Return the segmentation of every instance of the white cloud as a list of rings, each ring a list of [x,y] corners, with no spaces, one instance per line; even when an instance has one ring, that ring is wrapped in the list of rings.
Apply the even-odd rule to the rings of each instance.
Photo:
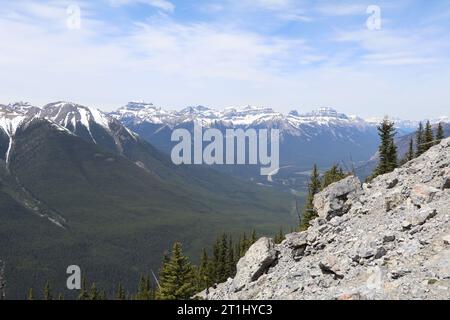
[[[138,3],[145,4],[165,11],[172,12],[175,10],[175,5],[171,2],[167,0],[109,0],[110,4],[114,6],[130,5]]]
[[[367,5],[355,4],[333,3],[328,3],[326,4],[319,5],[316,9],[319,13],[328,16],[341,16],[362,15],[366,15]]]
[[[338,42],[342,42],[355,45],[359,49],[364,51],[358,55],[363,62],[395,66],[393,65],[420,65],[434,63],[441,63],[447,59],[441,54],[446,52],[443,42],[439,40],[439,34],[436,34],[434,30],[423,28],[414,30],[410,29],[405,31],[399,30],[393,30],[386,27],[381,30],[373,31],[366,29],[362,29],[355,31],[338,31],[335,40]]]

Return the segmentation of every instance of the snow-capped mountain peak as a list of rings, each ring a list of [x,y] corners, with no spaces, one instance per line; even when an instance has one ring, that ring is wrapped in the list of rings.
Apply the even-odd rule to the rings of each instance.
[[[47,119],[67,128],[75,130],[79,124],[90,130],[91,123],[96,123],[109,131],[109,126],[110,120],[108,116],[95,108],[83,106],[74,103],[66,102],[58,102],[45,105],[39,113],[39,117]]]
[[[267,124],[271,127],[276,126],[282,128],[286,128],[299,127],[304,124],[309,124],[316,123],[320,125],[335,123],[341,125],[345,124],[363,126],[368,124],[358,117],[350,117],[331,108],[323,107],[308,113],[301,114],[297,111],[292,111],[287,115],[273,110],[272,108],[255,106],[250,105],[229,107],[220,111],[204,106],[194,106],[188,107],[179,111],[168,111],[150,104],[131,102],[124,107],[110,114],[115,118],[126,124],[136,125],[144,123],[155,125],[166,125],[172,128],[183,123],[192,122],[200,123],[204,126],[212,126],[219,123],[229,126],[249,127]]]
[[[308,113],[302,114],[301,117],[308,118],[321,118],[338,119],[342,119],[346,120],[349,119],[347,115],[338,112],[334,109],[329,107],[322,107]]]
[[[10,108],[10,106],[0,105],[0,128],[10,137],[14,135],[21,123],[28,117],[22,113]]]
[[[151,103],[139,102],[129,102],[125,107],[120,108],[116,111],[108,114],[117,120],[118,120],[126,124],[133,123],[135,124],[140,123],[165,124],[169,124],[172,123],[174,117],[178,117],[178,113],[171,111],[165,111]]]
[[[7,107],[12,110],[21,114],[30,115],[36,114],[41,109],[38,107],[30,104],[30,103],[21,101],[19,102],[10,103]]]
[[[4,133],[7,137],[8,141],[8,147],[6,152],[4,155],[4,159],[7,164],[9,163],[11,151],[13,144],[13,138],[17,131],[20,126],[26,122],[29,118],[29,116],[11,107],[11,105],[6,106],[4,105],[0,105],[0,133]]]

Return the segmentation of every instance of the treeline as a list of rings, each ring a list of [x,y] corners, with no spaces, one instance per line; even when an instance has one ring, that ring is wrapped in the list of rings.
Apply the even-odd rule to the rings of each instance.
[[[414,143],[414,138],[411,138],[408,151],[405,157],[401,162],[402,164],[412,160],[416,157],[421,155],[427,151],[433,146],[438,144],[445,138],[442,123],[439,123],[435,132],[433,130],[431,125],[429,121],[425,124],[425,129],[420,122],[419,127],[416,133],[415,141]]]
[[[440,143],[444,138],[444,132],[442,123],[439,123],[435,131],[435,133],[429,120],[424,127],[421,121],[415,136],[415,142],[413,137],[410,139],[408,151],[403,159],[398,160],[397,149],[394,140],[397,133],[396,131],[394,122],[384,119],[378,128],[378,131],[381,141],[379,148],[379,163],[371,176],[367,180],[369,182],[378,176],[384,174],[391,172],[400,165],[402,165],[410,161],[428,151],[431,147]]]
[[[83,278],[81,289],[75,299],[79,300],[184,300],[191,299],[195,294],[235,276],[237,263],[245,254],[250,247],[257,239],[257,234],[254,230],[250,235],[245,233],[236,239],[230,234],[222,234],[214,242],[210,250],[203,249],[201,253],[198,266],[194,265],[184,253],[180,242],[175,242],[171,251],[163,256],[163,261],[158,275],[141,275],[136,288],[133,292],[127,292],[122,284],[118,283],[113,295],[108,295],[106,291],[99,289],[95,282],[91,283],[85,278]],[[65,300],[64,295],[54,293],[48,281],[42,289],[36,294],[33,289],[29,289],[27,300]],[[279,243],[285,238],[281,228],[274,238]]]

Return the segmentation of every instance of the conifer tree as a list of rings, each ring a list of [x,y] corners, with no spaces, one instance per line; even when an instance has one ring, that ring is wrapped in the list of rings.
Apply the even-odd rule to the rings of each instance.
[[[228,252],[228,256],[227,263],[228,267],[227,274],[227,279],[228,277],[232,277],[235,275],[236,271],[236,267],[234,251],[233,240],[231,234],[229,237]]]
[[[413,138],[411,138],[409,144],[408,151],[405,156],[403,160],[402,159],[402,164],[404,164],[414,159],[415,155],[414,146]]]
[[[99,297],[99,293],[97,289],[97,285],[96,287],[95,281],[90,288],[89,296],[89,300],[100,300]]]
[[[249,240],[248,240],[245,232],[244,231],[243,238],[241,243],[240,254],[241,259],[245,254],[249,246]]]
[[[416,158],[424,153],[424,132],[422,122],[420,122],[419,125],[419,127],[416,133]]]
[[[160,275],[160,286],[156,295],[157,299],[164,300],[186,300],[191,298],[196,292],[194,268],[189,261],[189,259],[183,255],[181,243],[177,242],[173,246],[172,253],[170,260],[163,264]]]
[[[211,286],[213,284],[211,280],[212,276],[211,272],[212,268],[211,262],[209,260],[208,255],[206,249],[203,249],[201,258],[200,259],[200,264],[198,268],[198,290],[200,291]]]
[[[436,144],[438,144],[445,138],[444,133],[443,126],[441,122],[438,125],[437,131],[436,134]]]
[[[380,137],[381,143],[379,147],[379,163],[377,167],[372,175],[369,180],[374,178],[380,175],[385,174],[391,172],[398,166],[397,157],[397,148],[394,141],[394,138],[396,134],[396,130],[394,126],[394,123],[385,118],[378,128],[378,132]]]
[[[424,152],[428,150],[433,146],[434,142],[434,137],[432,127],[430,123],[430,121],[427,121],[425,128],[424,135],[424,139],[423,144],[424,144],[423,148]]]
[[[126,297],[125,290],[122,285],[123,284],[119,283],[118,288],[116,294],[116,300],[126,300]]]
[[[310,181],[308,188],[308,195],[304,209],[302,215],[301,214],[300,229],[302,231],[309,229],[309,224],[311,220],[317,217],[317,213],[314,209],[313,201],[316,194],[320,191],[321,187],[317,165],[314,165],[311,176]]]
[[[51,288],[49,282],[46,282],[43,293],[44,299],[45,300],[53,300],[53,297]]]
[[[220,246],[219,265],[217,266],[218,274],[218,282],[220,283],[226,281],[228,278],[228,272],[229,268],[228,261],[228,255],[229,251],[228,244],[227,235],[223,234],[220,241]]]
[[[31,301],[34,300],[33,288],[30,288],[28,292],[27,299],[27,300]]]
[[[143,275],[141,275],[139,282],[137,295],[136,296],[136,300],[152,300],[152,290],[150,278]]]
[[[235,260],[238,261],[241,257],[241,246],[242,240],[240,235],[237,242],[235,245]]]
[[[257,230],[253,229],[251,239],[251,245],[255,243],[257,240],[257,236],[256,231]]]
[[[83,278],[80,293],[78,297],[78,300],[89,300],[90,298],[88,287],[87,279],[84,276]]]
[[[333,183],[337,182],[347,177],[348,175],[343,172],[342,168],[339,166],[335,164],[327,171],[323,174],[322,180],[322,184],[321,188],[324,189]]]
[[[279,233],[275,235],[274,240],[274,241],[276,244],[280,244],[284,239],[285,237],[283,231],[282,227],[281,229],[280,227]]]

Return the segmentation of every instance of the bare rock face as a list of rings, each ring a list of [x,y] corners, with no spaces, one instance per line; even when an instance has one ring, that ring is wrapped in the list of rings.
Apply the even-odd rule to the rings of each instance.
[[[448,181],[450,170],[450,139],[446,139],[418,158],[411,161],[391,173],[379,177],[361,187],[358,178],[350,177],[332,185],[315,197],[314,204],[320,217],[311,222],[311,227],[305,232],[288,234],[282,244],[276,245],[267,238],[260,239],[239,262],[236,278],[208,290],[209,295],[199,295],[208,299],[339,299],[343,300],[362,299],[450,299],[450,190]]]
[[[361,188],[361,182],[356,176],[351,176],[332,184],[323,191],[317,194],[314,198],[314,206],[318,213],[319,217],[329,220],[336,216],[341,216],[349,211],[350,207],[346,205],[349,198],[354,197]]]
[[[235,292],[240,291],[244,287],[246,283],[255,281],[268,270],[277,258],[277,251],[275,250],[275,246],[272,239],[266,238],[261,238],[254,244],[251,247],[243,258],[238,261],[237,268],[237,273],[232,283]]]

